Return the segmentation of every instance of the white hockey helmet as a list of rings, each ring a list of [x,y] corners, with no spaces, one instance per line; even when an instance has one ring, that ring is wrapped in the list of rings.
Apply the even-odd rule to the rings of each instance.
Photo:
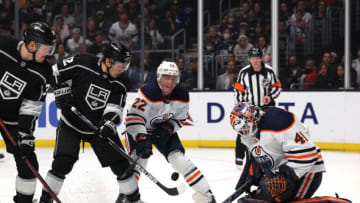
[[[162,76],[162,75],[166,75],[175,76],[177,77],[177,83],[179,83],[180,77],[180,72],[176,64],[177,63],[166,61],[162,61],[160,65],[158,66],[157,71],[157,80],[160,84],[160,80]]]

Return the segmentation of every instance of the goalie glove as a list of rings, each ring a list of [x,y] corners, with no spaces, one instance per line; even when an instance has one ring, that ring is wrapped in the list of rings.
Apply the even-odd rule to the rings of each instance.
[[[265,176],[260,180],[259,186],[261,191],[260,195],[267,200],[271,200],[273,202],[286,202],[291,201],[294,196],[295,184],[298,179],[293,169],[286,165],[282,165],[279,169],[279,173],[275,174],[274,176],[270,178]]]

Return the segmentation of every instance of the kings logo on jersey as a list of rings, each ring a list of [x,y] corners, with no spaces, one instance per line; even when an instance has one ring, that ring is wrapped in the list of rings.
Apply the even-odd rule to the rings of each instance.
[[[1,77],[0,86],[0,91],[1,97],[5,100],[17,99],[19,98],[27,83],[19,78],[10,73],[6,71],[2,78]]]
[[[97,110],[105,107],[106,105],[111,92],[111,91],[98,86],[93,84],[91,84],[89,88],[86,96],[85,99],[89,107],[93,110]]]
[[[256,146],[251,149],[251,153],[256,160],[256,162],[260,165],[270,169],[273,168],[274,164],[274,161],[271,155],[264,150],[261,146]]]

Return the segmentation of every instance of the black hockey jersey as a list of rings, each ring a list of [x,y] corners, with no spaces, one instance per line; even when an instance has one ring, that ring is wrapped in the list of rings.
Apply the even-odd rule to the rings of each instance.
[[[123,110],[126,100],[127,91],[130,86],[130,81],[126,75],[122,74],[116,79],[112,78],[101,70],[100,62],[100,58],[89,54],[82,54],[72,57],[66,58],[53,66],[55,81],[62,82],[67,82],[70,84],[73,96],[72,97],[72,105],[77,108],[80,112],[95,124],[98,124],[102,119],[111,120],[116,124],[120,123]],[[61,119],[69,126],[80,133],[87,134],[91,134],[91,130],[75,115],[67,109],[62,110]]]
[[[1,63],[0,68],[0,116],[3,120],[5,124],[12,125],[18,125],[19,134],[22,136],[32,134],[35,126],[35,122],[39,115],[46,96],[46,85],[51,78],[52,74],[51,66],[46,62],[40,64],[33,61],[26,61],[22,60],[19,51],[24,42],[23,41],[19,41],[10,36],[0,35],[0,59]]]

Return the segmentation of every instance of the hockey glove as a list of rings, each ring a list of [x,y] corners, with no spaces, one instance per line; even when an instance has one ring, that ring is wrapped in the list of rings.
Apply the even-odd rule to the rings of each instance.
[[[255,159],[249,159],[251,160],[247,160],[241,176],[235,188],[236,189],[237,189],[247,182],[250,178],[252,181],[252,185],[258,185],[258,183],[260,179],[263,175],[263,171],[262,171],[260,166],[257,163]],[[251,185],[249,187],[244,190],[249,193]]]
[[[148,158],[153,154],[152,151],[152,143],[149,135],[147,134],[139,133],[141,134],[137,134],[136,139],[136,154],[142,158],[144,159]]]
[[[22,136],[19,141],[19,155],[21,158],[26,157],[32,153],[33,153],[35,148],[34,143],[34,141],[35,137],[30,135],[24,135],[26,136]]]
[[[169,138],[173,133],[174,128],[171,124],[167,123],[163,123],[156,128],[154,132],[155,134],[156,139],[156,143],[160,144],[161,145],[166,144]]]
[[[70,109],[72,101],[72,92],[70,87],[65,83],[58,83],[54,88],[54,92],[56,107],[62,110],[66,109]]]
[[[105,120],[100,123],[100,125],[98,135],[99,135],[101,139],[105,140],[109,137],[111,137],[117,134],[117,127],[115,123],[109,120]]]
[[[279,169],[279,173],[275,174],[273,177],[269,178],[264,176],[261,180],[259,184],[259,185],[261,192],[259,195],[263,196],[259,198],[262,198],[276,202],[286,202],[291,201],[294,196],[295,185],[298,178],[297,177],[295,173],[291,168],[286,165],[282,165]]]

